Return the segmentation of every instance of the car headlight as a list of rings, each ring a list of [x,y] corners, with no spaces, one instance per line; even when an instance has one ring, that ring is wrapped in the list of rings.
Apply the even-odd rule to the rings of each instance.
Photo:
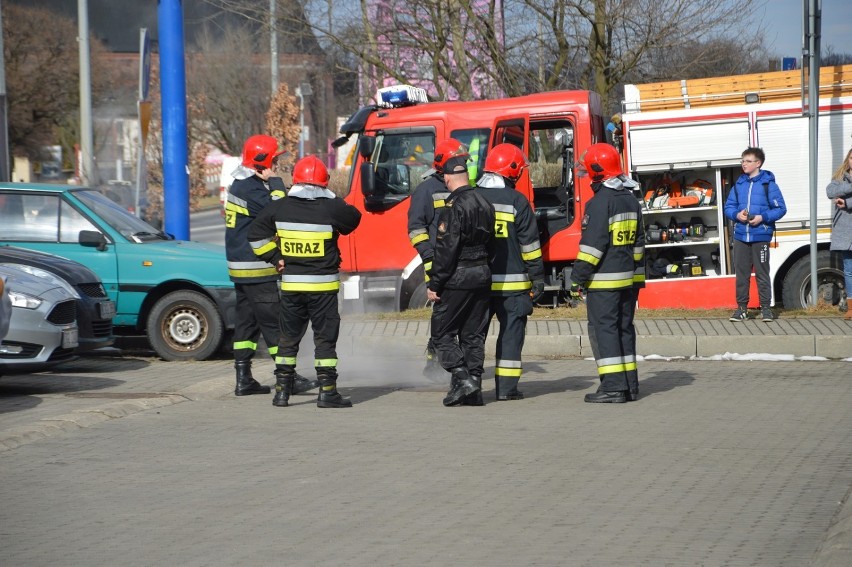
[[[41,299],[24,293],[9,290],[8,293],[13,307],[17,307],[29,309],[36,309],[44,302]]]

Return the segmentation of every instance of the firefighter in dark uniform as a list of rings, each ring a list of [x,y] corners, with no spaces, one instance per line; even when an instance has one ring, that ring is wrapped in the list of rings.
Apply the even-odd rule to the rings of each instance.
[[[457,140],[450,138],[436,144],[433,160],[433,170],[415,190],[412,195],[408,215],[408,228],[410,242],[420,256],[424,269],[426,282],[430,279],[438,221],[439,216],[450,194],[444,182],[444,164],[453,156],[469,156],[467,148]],[[441,377],[446,376],[437,359],[431,337],[426,348],[427,363],[423,373],[428,376]]]
[[[268,394],[271,388],[256,382],[251,371],[253,358],[256,352],[258,338],[262,335],[272,358],[276,355],[279,335],[277,270],[256,257],[248,241],[248,227],[260,212],[273,200],[284,196],[284,181],[275,175],[273,170],[281,153],[276,138],[265,135],[254,135],[247,139],[243,148],[241,165],[233,174],[235,180],[229,190],[225,208],[226,231],[225,240],[229,276],[236,289],[236,316],[233,347],[236,372],[235,395]],[[298,391],[305,391],[317,387],[318,383],[299,377]]]
[[[451,387],[443,402],[444,406],[467,405],[482,405],[481,386],[484,358],[484,344],[489,321],[489,303],[491,276],[488,260],[495,224],[494,208],[479,192],[470,186],[465,156],[455,156],[446,161],[444,175],[450,195],[439,219],[430,281],[428,285],[427,298],[435,302],[431,320],[431,337],[442,367],[451,373]]]
[[[313,330],[315,349],[315,367],[320,387],[317,404],[321,408],[336,408],[351,407],[351,401],[337,392],[337,357],[336,348],[340,324],[338,304],[340,252],[337,244],[339,235],[351,233],[360,224],[361,213],[328,189],[329,174],[323,163],[314,156],[305,156],[294,165],[293,184],[286,199],[275,201],[262,211],[249,229],[249,241],[257,257],[280,268],[280,316],[281,332],[276,360],[276,392],[272,405],[285,408],[294,392],[295,370],[299,345],[310,321]]]
[[[638,373],[636,364],[634,316],[638,289],[644,282],[644,233],[641,205],[630,190],[637,184],[624,176],[617,150],[609,144],[598,143],[590,146],[581,159],[580,174],[590,175],[595,194],[586,206],[578,256],[572,272],[570,294],[575,297],[586,289],[589,334],[601,384],[596,393],[587,394],[584,401],[592,403],[621,403],[638,399]]]
[[[495,374],[496,400],[501,401],[523,399],[523,394],[517,387],[522,374],[522,352],[528,315],[532,315],[533,303],[544,293],[544,270],[536,220],[528,199],[515,189],[515,185],[528,165],[522,151],[512,144],[504,143],[496,146],[488,153],[484,166],[484,174],[478,183],[478,191],[494,206],[496,219],[493,248],[490,264],[492,273],[490,309],[491,318],[496,314],[499,324],[496,352]]]

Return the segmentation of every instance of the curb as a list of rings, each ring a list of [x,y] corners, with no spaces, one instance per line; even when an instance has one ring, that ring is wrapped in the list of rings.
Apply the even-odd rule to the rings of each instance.
[[[206,380],[192,385],[173,393],[167,393],[145,398],[137,398],[112,402],[84,409],[76,410],[70,413],[42,419],[32,424],[10,428],[0,432],[0,453],[36,441],[58,436],[66,432],[86,428],[110,420],[124,417],[145,411],[173,405],[184,402],[218,398],[230,393],[231,379],[223,377]]]

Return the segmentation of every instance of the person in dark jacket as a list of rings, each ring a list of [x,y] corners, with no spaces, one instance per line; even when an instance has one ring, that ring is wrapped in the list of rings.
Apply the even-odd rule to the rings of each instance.
[[[316,405],[321,408],[336,408],[351,407],[352,403],[337,391],[337,357],[336,348],[340,324],[338,305],[340,251],[338,245],[339,234],[350,234],[360,223],[362,213],[328,190],[329,173],[323,163],[316,156],[305,156],[294,165],[293,184],[286,199],[275,201],[263,210],[249,228],[248,238],[255,255],[264,261],[277,267],[280,272],[280,316],[281,332],[276,359],[276,392],[272,405],[286,408],[294,391],[295,370],[300,342],[310,321],[313,330],[315,349],[315,367],[320,386]]]
[[[256,352],[258,339],[262,335],[272,358],[276,355],[279,336],[277,270],[256,257],[248,241],[248,227],[262,210],[273,200],[285,195],[283,180],[273,172],[279,158],[284,152],[278,150],[278,142],[273,136],[255,135],[248,138],[244,144],[241,164],[233,174],[235,179],[230,188],[225,206],[225,240],[229,277],[234,283],[236,294],[236,315],[233,346],[236,374],[235,395],[268,394],[271,387],[257,383],[252,374],[252,360]],[[301,392],[316,388],[319,382],[298,376],[296,390]]]
[[[737,308],[729,319],[734,322],[745,321],[748,317],[749,289],[752,268],[756,277],[761,314],[763,322],[772,322],[774,318],[771,308],[772,289],[769,273],[769,244],[775,231],[775,222],[783,217],[787,211],[783,196],[772,172],[760,169],[766,159],[762,148],[750,147],[743,151],[741,161],[743,173],[737,180],[729,194],[724,207],[725,216],[734,222],[733,260],[736,277],[736,298]]]
[[[450,138],[436,144],[433,160],[433,170],[415,190],[411,198],[408,216],[408,228],[410,242],[420,256],[424,268],[425,280],[429,281],[432,265],[439,216],[449,195],[444,179],[444,165],[453,156],[469,157],[468,149],[456,139]],[[426,352],[427,363],[423,374],[429,377],[443,378],[447,375],[438,362],[431,337],[427,343]]]
[[[842,261],[844,276],[846,297],[841,304],[841,310],[846,310],[845,320],[852,320],[852,309],[849,305],[850,295],[852,295],[852,149],[850,149],[843,161],[833,175],[832,180],[826,188],[828,198],[832,199],[834,207],[834,213],[832,224],[830,250],[840,254]]]
[[[592,144],[581,158],[581,174],[590,175],[595,194],[586,206],[578,255],[572,271],[570,295],[577,298],[585,288],[588,319],[588,330],[600,381],[598,390],[585,396],[584,401],[591,403],[622,403],[638,399],[638,373],[636,359],[636,337],[634,324],[637,290],[644,282],[644,231],[642,217],[642,206],[630,190],[638,184],[624,176],[618,151],[607,143]]]
[[[534,304],[544,293],[544,270],[536,220],[528,199],[515,189],[515,185],[529,164],[520,148],[505,142],[492,148],[487,155],[482,176],[477,189],[495,208],[495,235],[490,262],[492,274],[490,308],[490,318],[496,315],[499,323],[496,351],[495,374],[495,393],[497,401],[523,400],[523,393],[517,388],[522,375],[522,353],[528,316],[532,314]]]
[[[431,337],[442,367],[451,373],[451,387],[443,402],[445,406],[468,405],[482,405],[481,390],[481,378],[483,371],[485,338],[489,320],[489,303],[491,272],[488,262],[495,224],[494,207],[476,190],[470,186],[465,156],[454,156],[445,163],[444,174],[447,188],[451,193],[439,218],[431,274],[426,297],[435,303],[431,320]]]

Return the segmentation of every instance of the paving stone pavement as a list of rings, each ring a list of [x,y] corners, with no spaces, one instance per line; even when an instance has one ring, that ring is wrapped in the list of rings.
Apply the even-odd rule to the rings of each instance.
[[[848,491],[852,485],[852,451],[849,362],[832,361],[729,362],[725,361],[645,361],[640,364],[642,399],[618,406],[584,404],[581,397],[598,383],[592,360],[526,356],[523,401],[495,403],[488,383],[485,408],[443,408],[444,386],[421,377],[421,358],[378,346],[364,354],[341,355],[341,388],[356,404],[348,410],[318,410],[311,395],[295,397],[291,408],[273,408],[270,396],[233,397],[233,370],[229,359],[170,364],[149,356],[85,358],[48,373],[0,378],[0,565],[530,565],[629,566],[640,565],[847,566],[852,564],[852,517]],[[256,375],[270,383],[271,362],[257,361]],[[368,343],[379,334],[362,329],[356,340]]]

